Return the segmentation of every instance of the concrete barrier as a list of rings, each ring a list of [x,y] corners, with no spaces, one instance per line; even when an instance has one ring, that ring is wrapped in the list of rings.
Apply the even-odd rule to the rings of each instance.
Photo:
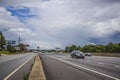
[[[30,73],[29,80],[46,80],[45,74],[42,66],[41,60],[38,54],[35,58],[35,60],[34,64]]]

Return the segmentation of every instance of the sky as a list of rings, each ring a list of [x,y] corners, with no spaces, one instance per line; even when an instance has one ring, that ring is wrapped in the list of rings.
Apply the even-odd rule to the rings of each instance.
[[[22,42],[31,45],[31,48],[35,48],[38,46],[42,49],[53,49],[57,47],[62,48],[63,48],[68,45],[72,45],[73,44],[83,46],[89,44],[106,44],[110,42],[116,43],[120,42],[120,0],[0,0],[0,31],[2,31],[5,36],[6,40],[18,40],[19,36]]]

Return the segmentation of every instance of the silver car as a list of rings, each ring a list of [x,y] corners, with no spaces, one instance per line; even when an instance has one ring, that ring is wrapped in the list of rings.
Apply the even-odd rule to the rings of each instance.
[[[80,58],[84,59],[85,58],[85,54],[82,52],[78,50],[75,50],[71,52],[71,58]]]

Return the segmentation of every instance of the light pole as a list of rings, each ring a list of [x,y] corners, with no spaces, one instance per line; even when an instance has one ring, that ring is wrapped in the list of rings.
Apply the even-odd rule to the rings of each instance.
[[[37,49],[39,53],[39,47],[40,49],[39,45],[37,48]]]
[[[18,44],[20,44],[21,40],[19,36],[18,40]]]

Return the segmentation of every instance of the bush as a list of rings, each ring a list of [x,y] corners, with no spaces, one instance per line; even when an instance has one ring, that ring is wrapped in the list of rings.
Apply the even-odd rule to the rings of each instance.
[[[13,54],[15,53],[11,53],[8,51],[0,51],[0,54],[7,54],[8,55]]]
[[[66,47],[65,51],[68,52],[69,51],[70,52],[74,50],[81,50],[82,52],[86,52],[99,53],[120,53],[120,43],[113,43],[111,42],[106,45],[98,45],[100,44],[96,45],[91,45],[93,44],[89,45],[86,45],[82,47],[82,48],[75,45],[69,46]]]

